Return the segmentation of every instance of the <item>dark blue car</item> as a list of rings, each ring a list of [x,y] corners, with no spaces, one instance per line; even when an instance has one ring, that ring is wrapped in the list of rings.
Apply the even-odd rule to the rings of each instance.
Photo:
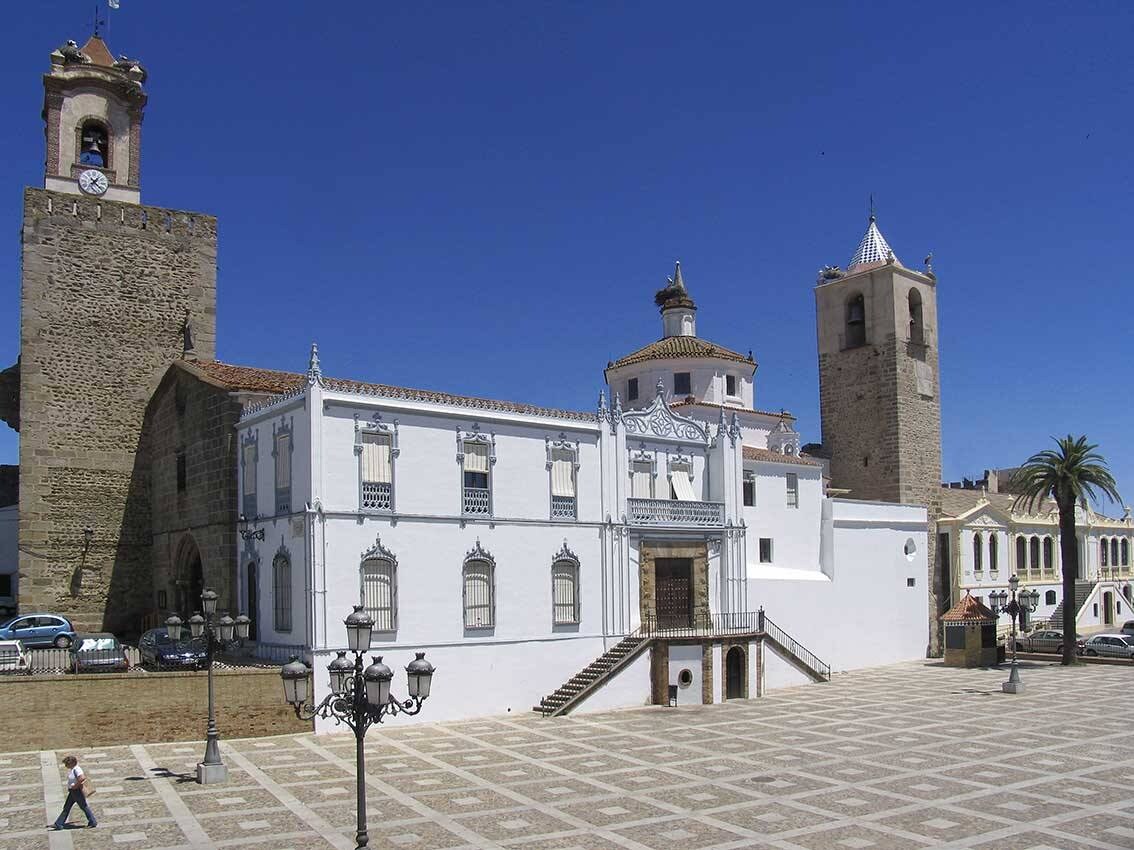
[[[53,646],[61,648],[71,647],[76,635],[72,622],[60,615],[35,613],[19,615],[0,622],[0,640],[19,640],[28,648]]]
[[[168,637],[165,627],[150,629],[142,635],[139,642],[140,663],[150,668],[191,670],[205,668],[207,664],[206,646],[204,638],[181,640],[175,643]]]

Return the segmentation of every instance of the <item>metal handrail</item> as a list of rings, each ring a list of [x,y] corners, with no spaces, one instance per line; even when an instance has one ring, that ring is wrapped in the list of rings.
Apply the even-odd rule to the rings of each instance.
[[[705,608],[694,612],[688,623],[670,624],[663,624],[655,613],[647,613],[642,619],[642,623],[634,634],[643,637],[710,637],[740,634],[756,634],[760,631],[757,612],[742,612],[712,613]]]
[[[765,615],[762,607],[758,612],[761,629],[763,633],[799,661],[825,680],[830,680],[830,666],[824,662],[779,627]]]

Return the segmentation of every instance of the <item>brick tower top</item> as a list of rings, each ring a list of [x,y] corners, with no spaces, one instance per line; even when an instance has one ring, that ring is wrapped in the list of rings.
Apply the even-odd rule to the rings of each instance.
[[[146,97],[143,87],[147,74],[139,61],[123,56],[115,59],[103,40],[95,34],[80,48],[71,40],[50,54],[51,70],[44,77],[44,108],[46,146],[44,188],[71,194],[87,194],[112,200],[140,204],[140,136]]]

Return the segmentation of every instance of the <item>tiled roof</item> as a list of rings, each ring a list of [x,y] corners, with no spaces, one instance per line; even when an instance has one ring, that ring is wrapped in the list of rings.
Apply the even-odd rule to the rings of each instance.
[[[870,218],[869,227],[860,244],[856,250],[848,266],[848,272],[853,270],[858,266],[885,262],[892,259],[897,263],[897,259],[889,245],[877,227],[875,216],[871,214]]]
[[[82,53],[88,56],[93,64],[108,68],[114,66],[114,58],[108,47],[102,39],[96,35],[92,35],[88,40],[80,49]]]
[[[995,621],[998,617],[992,611],[966,591],[966,595],[943,616],[941,620],[953,622],[989,621]]]
[[[803,456],[797,456],[782,454],[765,449],[747,446],[743,446],[743,460],[749,460],[809,466],[820,466],[819,461]]]
[[[711,358],[724,359],[747,364],[755,370],[756,363],[743,355],[703,339],[691,336],[670,336],[652,343],[608,365],[607,370],[649,361],[678,358]]]
[[[989,493],[983,490],[968,490],[959,488],[941,487],[941,508],[943,517],[957,517],[975,508],[982,500],[986,501],[993,507],[1006,514],[1025,515],[1023,510],[1015,511],[1012,506],[1016,498],[1015,494],[999,493]],[[1054,503],[1048,498],[1037,504],[1035,514],[1044,515],[1055,509]]]
[[[456,395],[437,391],[416,389],[382,384],[323,377],[324,388],[330,390],[480,409],[583,421],[595,421],[596,413],[544,407],[520,403]],[[214,361],[197,361],[192,365],[234,390],[276,394],[293,390],[307,379],[303,374],[241,366]]]
[[[734,411],[738,413],[754,413],[762,415],[788,419],[793,421],[797,418],[785,410],[771,411],[747,408],[698,401],[689,396],[685,400],[670,403],[670,408],[691,407],[703,407],[728,411]]]

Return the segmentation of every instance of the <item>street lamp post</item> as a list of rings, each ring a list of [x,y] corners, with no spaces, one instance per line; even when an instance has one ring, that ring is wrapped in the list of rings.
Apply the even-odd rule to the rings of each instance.
[[[1002,692],[1017,694],[1024,692],[1024,685],[1019,677],[1017,661],[1017,623],[1023,611],[1034,612],[1038,605],[1039,591],[1025,589],[1018,592],[1019,578],[1013,574],[1009,579],[1010,594],[1002,590],[992,592],[989,596],[993,611],[1000,613],[1008,613],[1011,619],[1011,639],[1012,645],[1010,675],[1008,681],[1002,683]]]
[[[204,589],[201,599],[204,616],[199,613],[189,618],[189,632],[194,640],[205,635],[208,696],[208,716],[206,748],[203,761],[197,764],[197,784],[215,784],[227,781],[227,767],[222,761],[219,749],[219,733],[216,725],[213,669],[215,653],[229,648],[233,643],[242,641],[248,637],[250,619],[242,613],[234,620],[225,611],[214,627],[218,596],[212,589]],[[167,634],[174,643],[180,641],[185,633],[181,619],[174,615],[166,620]]]
[[[345,620],[349,651],[354,655],[353,663],[346,657],[347,651],[338,651],[337,656],[328,666],[331,693],[316,706],[310,702],[310,668],[295,655],[281,670],[286,702],[291,703],[299,719],[331,718],[351,729],[356,737],[356,763],[357,849],[366,848],[368,844],[364,751],[364,739],[369,726],[383,722],[386,716],[418,714],[429,693],[434,667],[424,658],[425,652],[416,652],[416,658],[406,666],[409,698],[402,702],[390,694],[393,673],[378,655],[364,670],[363,655],[369,649],[374,622],[360,604]]]

